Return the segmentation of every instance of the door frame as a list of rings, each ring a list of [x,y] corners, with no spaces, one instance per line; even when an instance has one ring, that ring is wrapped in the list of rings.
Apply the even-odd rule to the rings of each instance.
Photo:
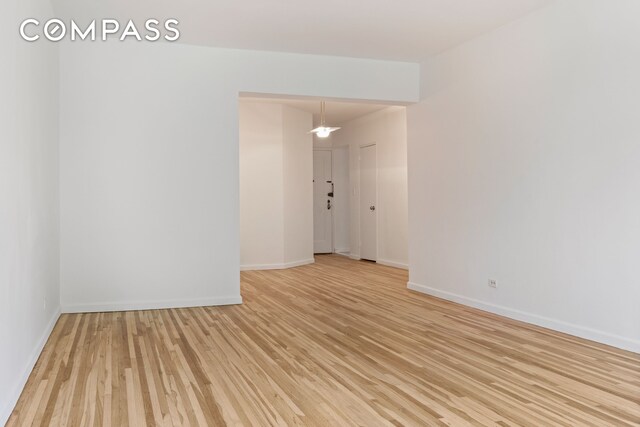
[[[373,146],[376,146],[375,157],[376,162],[375,173],[376,188],[375,195],[375,202],[376,210],[378,210],[379,192],[379,175],[378,158],[377,141],[359,144],[358,149],[358,214],[359,218],[358,220],[359,224],[358,237],[358,259],[362,259],[361,254],[362,232],[362,222],[361,199],[362,188],[361,173],[361,149]],[[377,212],[375,220],[376,246],[375,244],[376,262],[378,261],[379,255],[379,212]]]

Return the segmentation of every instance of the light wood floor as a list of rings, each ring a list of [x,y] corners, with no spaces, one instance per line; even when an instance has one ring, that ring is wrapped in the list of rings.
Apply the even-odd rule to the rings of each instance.
[[[640,425],[640,356],[506,319],[408,291],[404,271],[336,256],[321,256],[316,264],[284,271],[242,272],[243,305],[238,306],[62,316],[33,372],[8,425],[99,426],[140,426],[305,425],[318,426],[439,425],[610,426]]]

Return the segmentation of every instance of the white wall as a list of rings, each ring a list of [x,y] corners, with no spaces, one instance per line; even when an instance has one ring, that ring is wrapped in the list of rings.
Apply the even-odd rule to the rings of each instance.
[[[562,0],[521,20],[443,54],[424,65],[423,102],[408,109],[410,217],[410,279],[412,288],[498,313],[640,352],[640,263],[637,258],[640,253],[640,107],[640,28],[637,24],[640,2],[628,0],[615,1]],[[487,287],[488,278],[498,279],[498,289]]]
[[[283,106],[272,104],[240,101],[239,106],[240,191],[240,265],[247,269],[257,265],[281,265],[284,261],[284,212],[283,129]]]
[[[58,132],[57,117],[58,95],[58,59],[56,46],[52,44],[30,44],[19,39],[17,28],[20,21],[26,17],[51,16],[51,7],[47,1],[5,1],[0,4],[0,112],[0,425],[4,425],[10,414],[49,334],[59,314],[58,227]]]
[[[286,106],[282,106],[283,116],[283,169],[284,237],[284,266],[299,265],[313,262],[313,136],[307,133],[313,126],[313,118],[311,113],[306,112]]]
[[[244,270],[273,269],[305,264],[313,262],[312,136],[307,133],[312,126],[312,114],[279,104],[247,101],[241,100],[239,105],[240,159],[240,267]]]
[[[351,211],[350,231],[351,235],[351,256],[359,258],[360,227],[359,190],[360,177],[359,166],[359,151],[361,146],[375,143],[377,148],[378,179],[377,177],[378,203],[376,207],[378,214],[378,262],[406,269],[408,262],[408,243],[407,239],[408,219],[407,182],[407,124],[405,107],[390,107],[342,124],[342,129],[333,135],[333,147],[349,146],[350,155]]]
[[[63,309],[67,311],[102,310],[233,303],[240,302],[239,274],[240,260],[239,236],[238,95],[239,91],[277,94],[409,101],[417,99],[418,67],[413,64],[331,57],[221,49],[174,44],[70,43],[61,44],[61,280]]]

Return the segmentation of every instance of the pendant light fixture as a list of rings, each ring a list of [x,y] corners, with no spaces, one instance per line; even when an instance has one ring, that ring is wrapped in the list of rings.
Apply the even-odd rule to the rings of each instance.
[[[325,101],[321,101],[321,114],[320,125],[308,133],[314,133],[317,137],[321,138],[325,138],[329,136],[332,132],[340,129],[340,127],[330,127],[326,126],[325,119]]]

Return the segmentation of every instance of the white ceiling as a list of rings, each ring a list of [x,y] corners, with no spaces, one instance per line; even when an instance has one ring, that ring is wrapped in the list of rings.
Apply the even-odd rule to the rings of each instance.
[[[180,21],[181,42],[209,46],[343,56],[417,62],[507,23],[551,2],[552,0],[325,0],[318,1],[298,0],[118,0],[87,1],[83,0],[53,0],[57,16],[67,19],[86,20],[107,18],[130,19],[141,22],[152,17],[163,19],[174,17]]]
[[[326,101],[325,103],[326,109],[325,114],[326,124],[332,126],[341,125],[349,121],[388,107],[390,105],[381,104]],[[240,102],[246,101],[281,104],[312,113],[313,115],[314,126],[319,125],[320,119],[320,100],[299,99],[271,98],[241,97]]]

